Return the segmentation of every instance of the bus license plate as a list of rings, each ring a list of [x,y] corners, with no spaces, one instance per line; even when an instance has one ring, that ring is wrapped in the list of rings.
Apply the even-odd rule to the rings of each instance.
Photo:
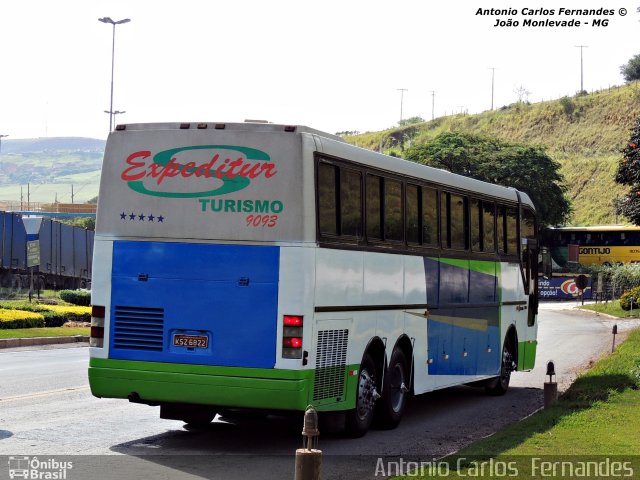
[[[176,334],[173,338],[173,346],[196,348],[208,348],[208,337],[206,336],[189,335],[181,334]]]

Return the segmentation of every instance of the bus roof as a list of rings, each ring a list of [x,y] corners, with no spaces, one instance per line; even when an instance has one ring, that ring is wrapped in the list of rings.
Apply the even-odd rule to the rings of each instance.
[[[640,226],[626,225],[598,225],[594,226],[574,226],[554,227],[550,227],[546,229],[558,232],[613,232],[636,231],[640,230]]]
[[[423,165],[397,157],[393,157],[365,149],[343,142],[336,142],[319,139],[321,145],[318,149],[323,153],[349,159],[391,172],[409,176],[428,181],[437,185],[458,189],[500,199],[504,199],[516,203],[519,195],[523,204],[535,209],[533,203],[528,195],[511,187],[506,187],[482,181],[440,169]]]
[[[346,142],[342,137],[304,126],[300,125],[285,125],[253,120],[248,120],[244,122],[192,122],[152,123],[124,124],[116,126],[116,130],[137,131],[182,130],[197,129],[202,130],[207,129],[233,131],[270,132],[284,132],[307,133],[314,134],[340,142]]]

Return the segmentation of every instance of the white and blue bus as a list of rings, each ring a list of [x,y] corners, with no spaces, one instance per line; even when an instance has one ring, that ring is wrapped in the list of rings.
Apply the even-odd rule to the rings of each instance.
[[[351,146],[335,136],[304,127],[258,123],[123,124],[108,136],[99,195],[93,267],[90,384],[94,395],[160,406],[160,417],[208,424],[216,413],[227,409],[250,409],[303,411],[311,404],[319,411],[344,411],[346,432],[353,436],[363,435],[373,423],[391,429],[400,422],[408,396],[465,383],[482,383],[490,394],[505,394],[512,371],[532,369],[535,361],[537,324],[537,251],[535,209],[527,194]]]

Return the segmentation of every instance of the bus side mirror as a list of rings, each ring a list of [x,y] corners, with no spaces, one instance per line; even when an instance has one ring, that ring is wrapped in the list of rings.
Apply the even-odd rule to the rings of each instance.
[[[545,277],[552,277],[552,263],[551,254],[548,248],[542,247],[541,251],[542,267],[542,272]]]

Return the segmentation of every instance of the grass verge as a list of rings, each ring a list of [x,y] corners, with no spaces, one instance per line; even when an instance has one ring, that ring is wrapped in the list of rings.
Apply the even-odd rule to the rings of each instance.
[[[84,335],[88,336],[90,332],[90,327],[56,327],[54,328],[35,328],[13,329],[0,330],[0,339],[17,338],[50,337]]]
[[[556,404],[467,447],[438,463],[448,465],[436,468],[422,468],[423,474],[397,478],[459,478],[464,476],[479,478],[503,478],[507,476],[522,478],[602,478],[615,477],[640,478],[640,414],[640,330],[635,330],[614,353],[598,361],[591,369],[580,376]],[[611,473],[613,466],[620,469],[621,475],[603,475],[604,469]]]
[[[589,304],[579,307],[583,309],[597,312],[602,313],[621,318],[636,318],[640,317],[640,309],[635,309],[632,311],[626,311],[621,308],[619,300],[616,300],[606,303]]]

